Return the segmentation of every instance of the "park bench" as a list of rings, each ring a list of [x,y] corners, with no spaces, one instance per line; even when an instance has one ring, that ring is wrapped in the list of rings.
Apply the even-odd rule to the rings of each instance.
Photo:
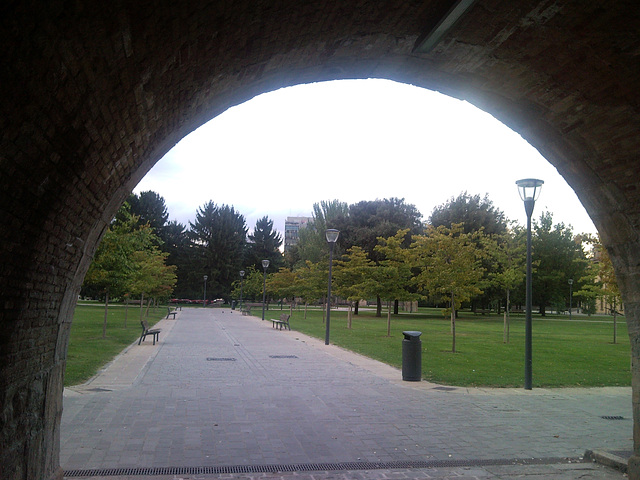
[[[281,330],[284,326],[286,330],[287,329],[291,330],[290,327],[289,323],[290,315],[288,314],[281,314],[279,320],[275,319],[271,319],[272,323],[272,327],[275,328],[277,325]]]
[[[167,319],[171,316],[172,316],[174,320],[176,317],[177,309],[173,309],[173,310],[169,307],[167,308],[168,312],[166,317]]]
[[[150,329],[148,324],[146,320],[141,320],[142,332],[138,344],[139,346],[143,340],[147,337],[145,336],[151,335],[153,338],[153,345],[155,345],[157,338],[159,341],[159,334],[161,330],[159,329]]]
[[[252,307],[261,308],[262,308],[262,303],[247,303],[243,305],[241,309],[242,315],[251,315],[251,311]]]
[[[483,315],[490,314],[491,312],[491,310],[489,309],[476,309],[474,312],[475,315],[479,314]]]

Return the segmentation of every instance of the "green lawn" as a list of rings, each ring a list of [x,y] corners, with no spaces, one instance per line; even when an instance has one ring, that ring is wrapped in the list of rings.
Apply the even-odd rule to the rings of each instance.
[[[452,339],[449,320],[444,318],[439,309],[420,309],[420,314],[401,314],[391,318],[391,337],[386,336],[386,312],[378,319],[369,310],[354,317],[352,330],[347,329],[346,312],[332,311],[330,341],[335,344],[401,368],[403,330],[422,331],[422,378],[441,384],[464,386],[523,387],[524,377],[524,315],[511,316],[510,344],[503,343],[503,316],[493,315],[481,316],[463,312],[456,324],[456,354],[451,353]],[[533,316],[533,387],[587,386],[630,386],[630,349],[625,320],[619,317],[617,344],[613,344],[613,325],[611,317],[601,316],[586,317],[574,315],[574,322],[568,322],[568,316]],[[321,311],[310,310],[305,321],[303,310],[295,311],[291,319],[292,328],[324,340],[325,332]]]
[[[118,354],[140,336],[141,330],[139,319],[140,307],[129,306],[127,318],[127,328],[124,327],[125,319],[125,306],[114,305],[109,307],[107,325],[107,336],[103,340],[102,333],[104,314],[104,304],[89,305],[85,304],[76,307],[70,334],[65,377],[65,386],[76,385],[84,382],[96,374],[99,369],[114,358]],[[149,326],[155,324],[166,315],[166,307],[158,307],[155,311],[151,308],[148,319]]]
[[[463,312],[457,322],[456,337],[457,354],[451,353],[452,340],[449,321],[443,317],[439,309],[420,309],[419,314],[402,314],[392,317],[391,337],[386,337],[386,314],[377,319],[370,310],[354,317],[352,330],[347,329],[346,312],[332,310],[330,342],[401,368],[403,330],[417,330],[422,332],[422,374],[425,379],[444,385],[510,387],[522,387],[524,375],[524,315],[512,316],[510,344],[503,344],[503,317],[495,315],[479,316]],[[585,317],[574,315],[574,322],[568,322],[568,316],[533,316],[533,387],[586,386],[630,386],[630,350],[625,320],[618,320],[618,344],[613,344],[613,327],[611,317]],[[73,320],[67,358],[65,386],[85,382],[140,335],[139,308],[129,306],[128,327],[124,328],[125,309],[121,306],[110,306],[106,339],[102,339],[103,305],[78,305]],[[303,310],[295,311],[291,319],[292,328],[324,340],[325,332],[321,311],[310,309],[305,321]],[[166,309],[162,307],[150,312],[149,324],[153,325],[165,315]],[[265,318],[277,318],[281,311],[272,305]]]

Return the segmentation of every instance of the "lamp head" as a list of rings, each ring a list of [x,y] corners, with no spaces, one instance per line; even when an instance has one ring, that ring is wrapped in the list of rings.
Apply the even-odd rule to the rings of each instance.
[[[262,265],[264,269],[267,269],[270,263],[271,262],[267,259],[263,260],[262,261]]]
[[[208,277],[207,275],[204,275],[203,279],[204,277],[204,281],[207,281]]]
[[[339,236],[339,230],[335,229],[327,229],[325,233],[327,242],[332,244],[336,243],[337,240]]]
[[[245,273],[244,269],[243,271],[242,269],[239,273],[241,277],[244,277]]]
[[[568,279],[568,284],[571,285],[573,284],[573,279]]]
[[[516,181],[521,199],[526,202],[529,201],[536,201],[539,196],[544,181],[539,179],[528,178],[530,179],[523,179]]]

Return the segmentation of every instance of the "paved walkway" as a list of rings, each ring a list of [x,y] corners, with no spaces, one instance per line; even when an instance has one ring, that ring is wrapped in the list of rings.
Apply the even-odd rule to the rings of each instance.
[[[403,382],[398,370],[292,331],[273,330],[270,322],[225,309],[184,309],[175,320],[163,320],[159,344],[132,345],[92,381],[65,391],[61,441],[61,464],[66,471],[100,478],[108,473],[108,478],[219,478],[215,467],[234,466],[224,478],[282,478],[278,468],[255,473],[245,466],[275,466],[296,471],[283,478],[458,478],[513,478],[517,475],[550,476],[557,478],[622,478],[619,472],[589,463],[575,463],[587,450],[628,451],[632,448],[631,392],[629,388],[567,389],[475,389],[443,387],[426,382]],[[304,468],[326,473],[303,473]],[[175,472],[165,471],[162,467],[176,467]],[[602,416],[624,418],[607,420]]]

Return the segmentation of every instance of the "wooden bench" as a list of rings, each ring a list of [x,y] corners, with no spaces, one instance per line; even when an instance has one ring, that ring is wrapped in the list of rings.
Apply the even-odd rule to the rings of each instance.
[[[476,309],[474,312],[474,314],[482,314],[480,315],[490,314],[491,312],[491,310],[489,309]]]
[[[168,320],[169,316],[173,316],[173,319],[177,318],[176,317],[177,309],[172,310],[172,309],[168,307],[168,309],[167,307],[168,312],[166,317]]]
[[[262,308],[262,303],[247,303],[243,305],[241,309],[242,315],[251,315],[251,311],[252,307],[258,308]]]
[[[271,319],[272,323],[272,327],[275,328],[277,325],[281,330],[284,326],[286,330],[287,329],[291,330],[290,328],[289,321],[290,315],[288,314],[281,314],[279,320],[273,319]]]
[[[153,338],[153,345],[155,345],[157,338],[159,341],[159,334],[161,330],[159,329],[150,329],[148,324],[146,320],[141,320],[142,332],[138,344],[139,346],[143,340],[147,337],[145,336],[151,335]]]

